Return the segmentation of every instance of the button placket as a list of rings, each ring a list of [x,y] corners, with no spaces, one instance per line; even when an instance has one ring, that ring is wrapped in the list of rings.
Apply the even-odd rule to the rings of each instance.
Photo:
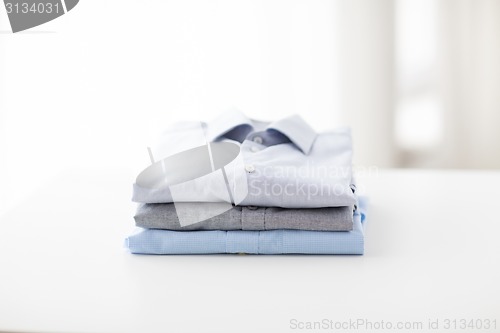
[[[267,207],[263,207],[263,230],[267,230],[266,225],[266,219]]]
[[[247,206],[243,207],[242,222],[242,230],[264,230],[264,210],[258,207],[254,206]]]

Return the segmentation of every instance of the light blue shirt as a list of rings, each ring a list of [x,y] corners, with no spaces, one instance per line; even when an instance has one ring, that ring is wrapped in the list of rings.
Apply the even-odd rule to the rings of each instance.
[[[238,145],[243,163],[239,167],[246,175],[246,186],[249,191],[236,204],[244,206],[256,206],[294,208],[307,208],[353,206],[357,203],[353,193],[352,160],[352,146],[349,128],[342,128],[318,134],[297,114],[271,123],[262,122],[249,119],[242,113],[233,109],[210,122],[201,124],[206,136],[200,136],[200,122],[188,122],[177,124],[163,134],[158,145],[151,149],[156,160],[206,144],[207,140],[211,142],[231,142]],[[144,203],[160,203],[196,201],[217,202],[219,197],[213,193],[220,188],[207,181],[199,180],[187,182],[177,189],[173,201],[171,188],[147,188],[134,183],[133,201]]]
[[[267,254],[364,254],[364,243],[365,203],[361,199],[358,209],[354,212],[353,231],[312,231],[290,230],[254,231],[174,231],[154,229],[146,229],[126,239],[126,245],[132,253],[139,254],[207,254],[230,253]]]

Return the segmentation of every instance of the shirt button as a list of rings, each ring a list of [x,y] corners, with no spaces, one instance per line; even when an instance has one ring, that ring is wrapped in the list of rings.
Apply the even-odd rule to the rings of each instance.
[[[253,145],[250,149],[251,152],[258,152],[260,149],[258,147],[254,146]]]
[[[250,173],[253,173],[255,171],[255,167],[252,165],[246,165],[245,168],[246,171]]]
[[[264,143],[263,142],[263,141],[262,137],[258,136],[255,136],[253,139],[254,142],[260,144]]]

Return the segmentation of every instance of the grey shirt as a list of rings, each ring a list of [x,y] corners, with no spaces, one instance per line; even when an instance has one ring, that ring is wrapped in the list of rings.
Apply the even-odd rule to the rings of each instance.
[[[272,207],[237,206],[219,215],[194,224],[182,227],[179,222],[174,204],[163,204],[140,204],[134,217],[137,226],[145,228],[174,230],[178,231],[207,230],[264,230],[289,229],[319,231],[349,231],[353,229],[353,206],[321,208],[299,209],[288,209]],[[195,214],[204,209],[203,205],[210,203],[191,203],[193,208],[188,210]]]

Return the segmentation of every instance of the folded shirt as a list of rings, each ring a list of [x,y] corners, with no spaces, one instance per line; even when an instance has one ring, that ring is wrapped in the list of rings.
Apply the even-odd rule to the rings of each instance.
[[[153,229],[146,229],[126,239],[126,245],[132,253],[139,254],[207,254],[230,253],[267,254],[364,254],[364,234],[363,225],[365,218],[365,204],[360,201],[360,205],[354,213],[352,231],[314,231],[292,230],[248,231],[176,231]]]
[[[174,204],[140,204],[134,217],[137,226],[142,228],[163,229],[179,231],[210,230],[265,230],[288,229],[319,231],[349,231],[353,229],[353,207],[338,207],[307,209],[288,209],[272,207],[237,206],[216,216],[197,223],[181,227]],[[195,217],[203,215],[204,211],[212,209],[212,203],[183,203],[183,209]]]
[[[313,208],[351,206],[356,205],[356,198],[353,193],[352,168],[351,170],[352,150],[350,130],[345,128],[317,134],[303,119],[296,115],[270,123],[261,122],[249,119],[240,112],[234,110],[209,123],[191,122],[178,124],[164,133],[157,147],[151,147],[151,155],[154,161],[151,170],[146,169],[138,177],[133,187],[133,201],[141,203],[162,203],[199,201],[214,202],[224,201],[243,206],[252,206],[294,208]],[[213,172],[188,181],[179,176],[179,172],[189,172],[199,166],[201,160],[196,155],[196,161],[176,155],[198,148],[202,151],[208,141],[211,146],[220,143],[234,144],[238,158],[238,163],[216,165]],[[148,177],[157,172],[168,170],[170,168],[175,169],[173,173],[166,172],[163,186],[159,187],[152,186]]]

